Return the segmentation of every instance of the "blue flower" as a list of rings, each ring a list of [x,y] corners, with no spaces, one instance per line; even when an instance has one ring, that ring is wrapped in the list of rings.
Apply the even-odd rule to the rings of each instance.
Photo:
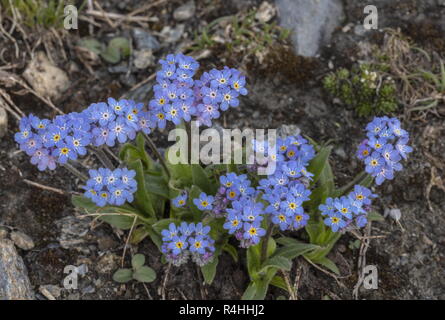
[[[233,233],[241,228],[243,224],[240,217],[237,213],[232,211],[226,216],[226,221],[223,226],[223,228],[229,230],[229,234],[233,234]]]
[[[187,249],[188,245],[187,238],[186,236],[177,236],[172,239],[173,240],[169,243],[168,248],[172,251],[174,255],[178,255],[182,252]]]
[[[203,191],[198,198],[193,200],[193,203],[197,206],[199,210],[212,210],[213,207],[212,206],[214,199],[214,197],[209,195],[206,195]]]
[[[187,201],[187,194],[185,193],[183,193],[172,200],[173,204],[174,207],[179,208],[185,206],[185,205]]]
[[[206,248],[207,248],[209,244],[205,237],[201,235],[195,237],[193,237],[189,239],[190,249],[191,252],[196,252],[200,254],[204,254],[206,252]]]
[[[177,236],[178,236],[179,232],[179,231],[174,223],[170,223],[169,226],[169,228],[167,229],[162,230],[161,235],[163,236],[162,240],[165,241],[170,241]]]
[[[244,232],[243,236],[245,240],[249,240],[250,241],[252,245],[258,244],[261,238],[261,237],[265,235],[266,231],[262,228],[261,227],[259,222],[256,222],[252,223],[244,223]]]
[[[342,219],[342,216],[338,213],[333,213],[335,214],[331,214],[329,217],[325,218],[324,222],[327,226],[331,227],[332,231],[336,232],[345,227],[346,226],[346,222]]]
[[[231,89],[227,87],[221,91],[222,101],[220,105],[220,109],[223,111],[227,110],[229,107],[236,107],[239,105],[238,94],[235,90],[231,90]]]

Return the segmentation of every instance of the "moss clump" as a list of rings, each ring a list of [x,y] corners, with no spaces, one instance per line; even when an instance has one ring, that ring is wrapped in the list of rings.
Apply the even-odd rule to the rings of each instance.
[[[356,110],[360,116],[364,116],[380,114],[387,114],[396,110],[398,106],[397,103],[397,93],[394,81],[389,77],[384,76],[381,69],[371,65],[363,64],[364,65],[356,66],[349,70],[342,68],[333,73],[328,74],[323,80],[323,86],[329,93],[338,98],[345,104]]]
[[[291,84],[295,84],[298,86],[302,86],[310,80],[314,78],[314,70],[317,70],[318,63],[316,59],[296,55],[292,49],[292,48],[286,45],[279,45],[274,48],[275,49],[268,52],[259,68],[257,70],[260,75],[265,77],[272,78],[279,77],[280,81]],[[254,70],[253,65],[248,69]]]

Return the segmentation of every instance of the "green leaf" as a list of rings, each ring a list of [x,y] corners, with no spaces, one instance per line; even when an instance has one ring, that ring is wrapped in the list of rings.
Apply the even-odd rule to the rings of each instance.
[[[107,48],[100,53],[103,59],[112,64],[114,64],[118,63],[121,59],[121,58],[125,58],[129,56],[131,50],[129,40],[123,37],[116,37],[111,40],[108,45]]]
[[[214,256],[212,261],[201,267],[201,271],[203,275],[205,283],[207,284],[211,284],[213,281],[216,274],[216,271],[219,260],[219,259],[215,252],[215,256]]]
[[[322,257],[322,258],[310,260],[314,263],[320,264],[328,269],[338,275],[340,274],[340,272],[338,268],[334,262],[326,257]]]
[[[372,211],[368,213],[367,219],[370,221],[384,221],[385,219],[382,215],[374,211]]]
[[[329,158],[329,156],[332,150],[332,146],[328,146],[326,147],[322,147],[319,151],[317,155],[311,161],[307,169],[310,172],[314,175],[312,179],[313,179],[311,183],[312,185],[316,183],[319,179],[322,172],[328,162]]]
[[[212,184],[210,180],[207,176],[206,173],[202,167],[198,164],[193,164],[192,167],[192,172],[193,184],[197,186],[206,193],[209,194],[215,194],[216,192],[217,187],[213,185]]]
[[[142,226],[134,229],[135,230],[131,233],[130,242],[132,244],[137,244],[144,240],[149,234],[145,225]]]
[[[136,175],[135,178],[137,182],[137,190],[135,193],[135,203],[138,208],[147,215],[152,216],[150,217],[156,218],[156,214],[154,210],[153,202],[155,199],[150,196],[147,191],[145,177],[141,160],[136,160],[128,163],[128,168],[136,171]]]
[[[165,179],[164,176],[159,176],[147,174],[145,176],[146,190],[156,196],[159,196],[168,199],[170,198],[170,194],[169,190],[168,183]]]
[[[78,195],[73,195],[71,199],[71,201],[74,206],[78,208],[84,209],[87,213],[91,213],[95,212],[98,208],[94,203],[93,201],[89,199],[84,196]]]
[[[243,300],[253,300],[254,296],[255,298],[256,290],[256,286],[254,282],[252,280],[248,286],[243,294],[244,295],[240,298]]]
[[[132,264],[133,269],[138,269],[144,265],[145,261],[145,256],[142,254],[137,254],[132,257],[131,265]]]
[[[286,291],[288,291],[288,289],[285,280],[280,276],[274,276],[271,281],[270,284],[274,286],[282,289]]]
[[[79,46],[83,47],[89,50],[94,53],[99,54],[104,50],[104,45],[96,39],[92,38],[84,38],[79,41]]]
[[[275,256],[266,260],[259,271],[259,273],[265,272],[270,268],[274,268],[282,270],[288,271],[292,268],[292,264],[291,260],[282,256]]]
[[[156,275],[155,271],[151,268],[147,266],[143,266],[134,271],[133,275],[133,279],[138,280],[136,281],[147,283],[152,282],[156,279]]]
[[[277,249],[274,256],[281,256],[291,260],[301,255],[303,255],[320,247],[316,245],[308,243],[304,243],[291,238],[287,237],[277,238],[277,242],[283,246]]]
[[[235,262],[238,262],[238,254],[237,249],[233,246],[227,243],[222,247],[223,249],[223,250],[230,254]]]
[[[134,222],[135,217],[123,215],[101,215],[99,219],[106,222],[115,227],[123,230],[127,230],[131,228]],[[137,223],[136,221],[135,226]]]
[[[175,225],[179,225],[180,221],[179,221],[175,219],[162,219],[152,225],[153,230],[157,232],[159,234],[161,234],[162,230],[167,229],[171,223],[174,223]]]
[[[125,283],[131,280],[133,275],[133,270],[129,269],[118,269],[113,275],[113,280],[116,282],[121,283]]]

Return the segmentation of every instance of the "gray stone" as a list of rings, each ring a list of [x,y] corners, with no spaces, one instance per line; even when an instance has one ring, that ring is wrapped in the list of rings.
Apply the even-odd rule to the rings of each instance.
[[[341,23],[344,17],[343,6],[341,0],[276,0],[276,4],[278,11],[279,20],[282,27],[292,30],[292,40],[297,54],[304,56],[314,56],[318,53],[321,46],[329,43],[333,32]]]
[[[272,19],[275,15],[276,13],[276,9],[273,5],[266,1],[263,1],[257,11],[255,15],[255,18],[261,22],[266,23]]]
[[[161,34],[164,39],[164,42],[169,43],[174,43],[178,41],[182,36],[184,32],[185,26],[184,24],[178,24],[176,27],[172,28],[170,26],[166,26],[161,30]]]
[[[195,13],[196,7],[194,1],[192,0],[174,10],[173,16],[175,20],[180,21],[184,21],[190,19]]]
[[[4,227],[0,227],[0,240],[6,238],[7,238],[8,234],[9,234],[8,229]]]
[[[301,131],[301,129],[296,125],[281,125],[277,130],[277,135],[282,138],[284,138],[288,136],[297,135],[299,135]]]
[[[43,285],[39,287],[39,292],[49,300],[55,300],[61,296],[61,290],[62,290],[59,286],[55,285]]]
[[[2,107],[0,105],[0,138],[4,137],[6,134],[7,133],[8,117],[6,110]]]
[[[23,76],[40,96],[57,99],[70,87],[70,81],[65,71],[64,71],[53,64],[47,57],[43,51],[37,52],[25,71],[24,70]]]
[[[60,245],[65,249],[74,248],[82,252],[89,252],[89,250],[86,246],[86,240],[89,229],[89,219],[80,219],[76,217],[72,216],[68,216],[56,221],[56,225],[60,228],[60,235],[58,238]]]
[[[13,241],[18,248],[25,250],[30,250],[34,248],[34,243],[31,237],[30,237],[22,232],[18,231],[12,231],[10,235],[11,240]]]
[[[13,242],[9,240],[4,239],[0,241],[0,300],[31,300],[35,298],[28,278],[26,268],[21,257],[18,254]]]
[[[132,34],[135,42],[135,45],[136,49],[140,50],[145,49],[150,49],[154,51],[156,51],[160,49],[160,44],[156,38],[151,34],[143,29],[139,28],[136,28],[132,30]]]
[[[135,50],[133,54],[134,56],[134,66],[138,69],[145,69],[155,64],[155,59],[153,53],[151,49],[144,49],[142,50]]]

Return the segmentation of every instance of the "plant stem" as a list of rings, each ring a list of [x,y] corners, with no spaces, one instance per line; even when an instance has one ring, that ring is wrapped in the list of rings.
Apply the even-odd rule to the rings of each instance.
[[[114,170],[115,168],[112,162],[104,152],[102,149],[92,147],[90,149],[96,156],[102,164],[106,167],[111,170]]]
[[[340,196],[344,194],[356,184],[357,184],[363,180],[366,176],[367,174],[364,170],[359,173],[359,174],[355,176],[353,180],[352,180],[347,184],[339,189],[338,190],[338,194],[335,196]]]
[[[167,166],[163,158],[157,149],[156,145],[154,143],[151,139],[147,134],[143,133],[144,137],[146,140],[150,148],[158,159],[166,173],[169,179],[171,176],[171,175]]]
[[[76,169],[71,165],[68,163],[62,165],[74,175],[79,178],[82,182],[86,182],[88,179],[88,177]]]
[[[269,238],[270,238],[273,231],[274,226],[273,224],[269,222],[269,224],[264,238],[263,238],[261,250],[260,263],[263,264],[267,257],[267,253]]]

